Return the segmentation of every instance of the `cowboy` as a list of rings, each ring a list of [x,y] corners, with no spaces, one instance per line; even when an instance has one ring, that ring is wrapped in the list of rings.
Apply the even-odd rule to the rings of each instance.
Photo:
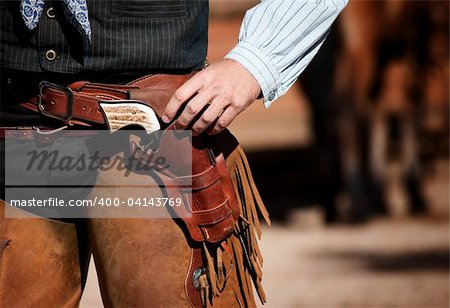
[[[124,84],[143,76],[163,74],[174,77],[189,74],[189,79],[177,85],[159,116],[163,122],[180,130],[191,129],[194,136],[202,134],[214,135],[224,130],[235,117],[260,97],[267,108],[288,90],[319,49],[336,17],[346,4],[346,0],[324,1],[266,0],[246,12],[238,42],[223,60],[205,67],[208,29],[208,0],[138,1],[115,1],[65,0],[61,1],[23,0],[1,2],[1,90],[1,125],[10,127],[23,126],[53,126],[59,120],[23,106],[38,95],[40,82],[46,81],[63,87],[81,80],[105,84]],[[196,244],[189,241],[185,228],[173,219],[78,219],[67,221],[43,219],[0,219],[0,306],[75,306],[79,304],[86,277],[90,254],[94,254],[103,301],[106,306],[197,306],[208,305],[229,307],[254,305],[252,282],[264,302],[264,296],[260,283],[260,258],[252,236],[251,256],[238,238],[226,240],[212,250],[206,247],[198,257],[205,267],[192,268]],[[106,181],[109,176],[100,172],[96,183]],[[259,225],[255,216],[253,223]]]

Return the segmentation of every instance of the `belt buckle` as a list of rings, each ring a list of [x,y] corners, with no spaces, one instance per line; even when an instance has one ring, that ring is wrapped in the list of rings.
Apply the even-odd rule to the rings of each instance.
[[[73,94],[71,89],[67,87],[51,83],[46,81],[42,81],[39,85],[38,106],[39,111],[45,116],[53,118],[64,121],[68,121],[72,119],[73,115]],[[52,88],[62,92],[65,94],[67,103],[67,112],[61,116],[50,113],[45,110],[43,103],[43,94],[46,88]]]

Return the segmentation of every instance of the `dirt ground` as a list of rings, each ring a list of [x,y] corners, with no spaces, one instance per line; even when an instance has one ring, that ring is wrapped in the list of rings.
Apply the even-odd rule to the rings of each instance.
[[[364,226],[354,227],[334,227],[308,231],[277,226],[266,232],[262,244],[262,250],[265,256],[264,273],[264,282],[268,295],[268,303],[266,307],[448,307],[449,292],[448,287],[448,225],[424,219],[395,221],[377,221]]]
[[[286,224],[275,223],[271,229],[265,228],[261,245],[265,258],[263,284],[266,290],[268,302],[264,307],[419,307],[449,307],[449,245],[448,214],[449,198],[448,161],[441,161],[436,166],[436,173],[425,182],[425,193],[430,204],[431,216],[415,218],[405,216],[405,202],[393,168],[390,196],[394,218],[376,220],[369,223],[353,226],[324,226],[321,220],[321,210],[313,205],[305,209],[297,209],[288,214],[290,218]],[[232,126],[232,130],[247,150],[257,151],[268,147],[272,149],[307,145],[311,140],[308,109],[298,89],[294,89],[267,111],[260,102],[254,103]],[[213,62],[221,58],[236,42],[239,29],[239,18],[212,20],[210,31],[210,47],[209,60]],[[91,263],[87,287],[81,304],[81,308],[102,307],[94,269]]]

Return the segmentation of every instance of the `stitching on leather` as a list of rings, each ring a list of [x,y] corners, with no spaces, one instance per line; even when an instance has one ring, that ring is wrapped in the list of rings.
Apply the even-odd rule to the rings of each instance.
[[[229,198],[227,196],[225,200],[225,201],[220,204],[217,206],[213,208],[204,210],[198,210],[192,211],[192,215],[198,214],[196,215],[202,214],[206,214],[218,211],[219,210],[226,206],[229,202]]]
[[[151,75],[149,76],[145,76],[138,79],[128,84],[131,85],[137,84],[144,83],[150,79],[154,78],[155,75]]]

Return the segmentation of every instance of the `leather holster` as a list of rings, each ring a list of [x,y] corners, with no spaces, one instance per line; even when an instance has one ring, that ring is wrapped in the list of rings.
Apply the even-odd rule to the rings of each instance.
[[[170,198],[180,198],[184,201],[182,207],[174,207],[176,217],[180,217],[186,226],[190,238],[195,242],[207,241],[213,243],[222,241],[231,235],[234,230],[234,225],[239,215],[239,205],[221,147],[216,143],[217,137],[204,134],[190,138],[178,138],[173,123],[167,126],[161,120],[160,123],[164,130],[159,142],[159,148],[152,150],[145,150],[145,146],[140,140],[131,138],[130,143],[131,155],[152,167],[149,157],[155,152],[164,157],[169,165],[178,167],[166,169],[162,172],[154,172],[162,181]],[[23,107],[42,113],[47,116],[59,119],[71,126],[79,126],[106,129],[108,122],[99,102],[134,100],[151,107],[160,119],[169,100],[173,94],[192,75],[168,75],[160,74],[147,76],[125,85],[118,85],[100,84],[85,82],[77,82],[65,87],[53,86],[48,84],[41,88],[41,93],[36,101],[24,103]],[[235,139],[228,132],[221,135]],[[179,153],[193,153],[184,157]]]

